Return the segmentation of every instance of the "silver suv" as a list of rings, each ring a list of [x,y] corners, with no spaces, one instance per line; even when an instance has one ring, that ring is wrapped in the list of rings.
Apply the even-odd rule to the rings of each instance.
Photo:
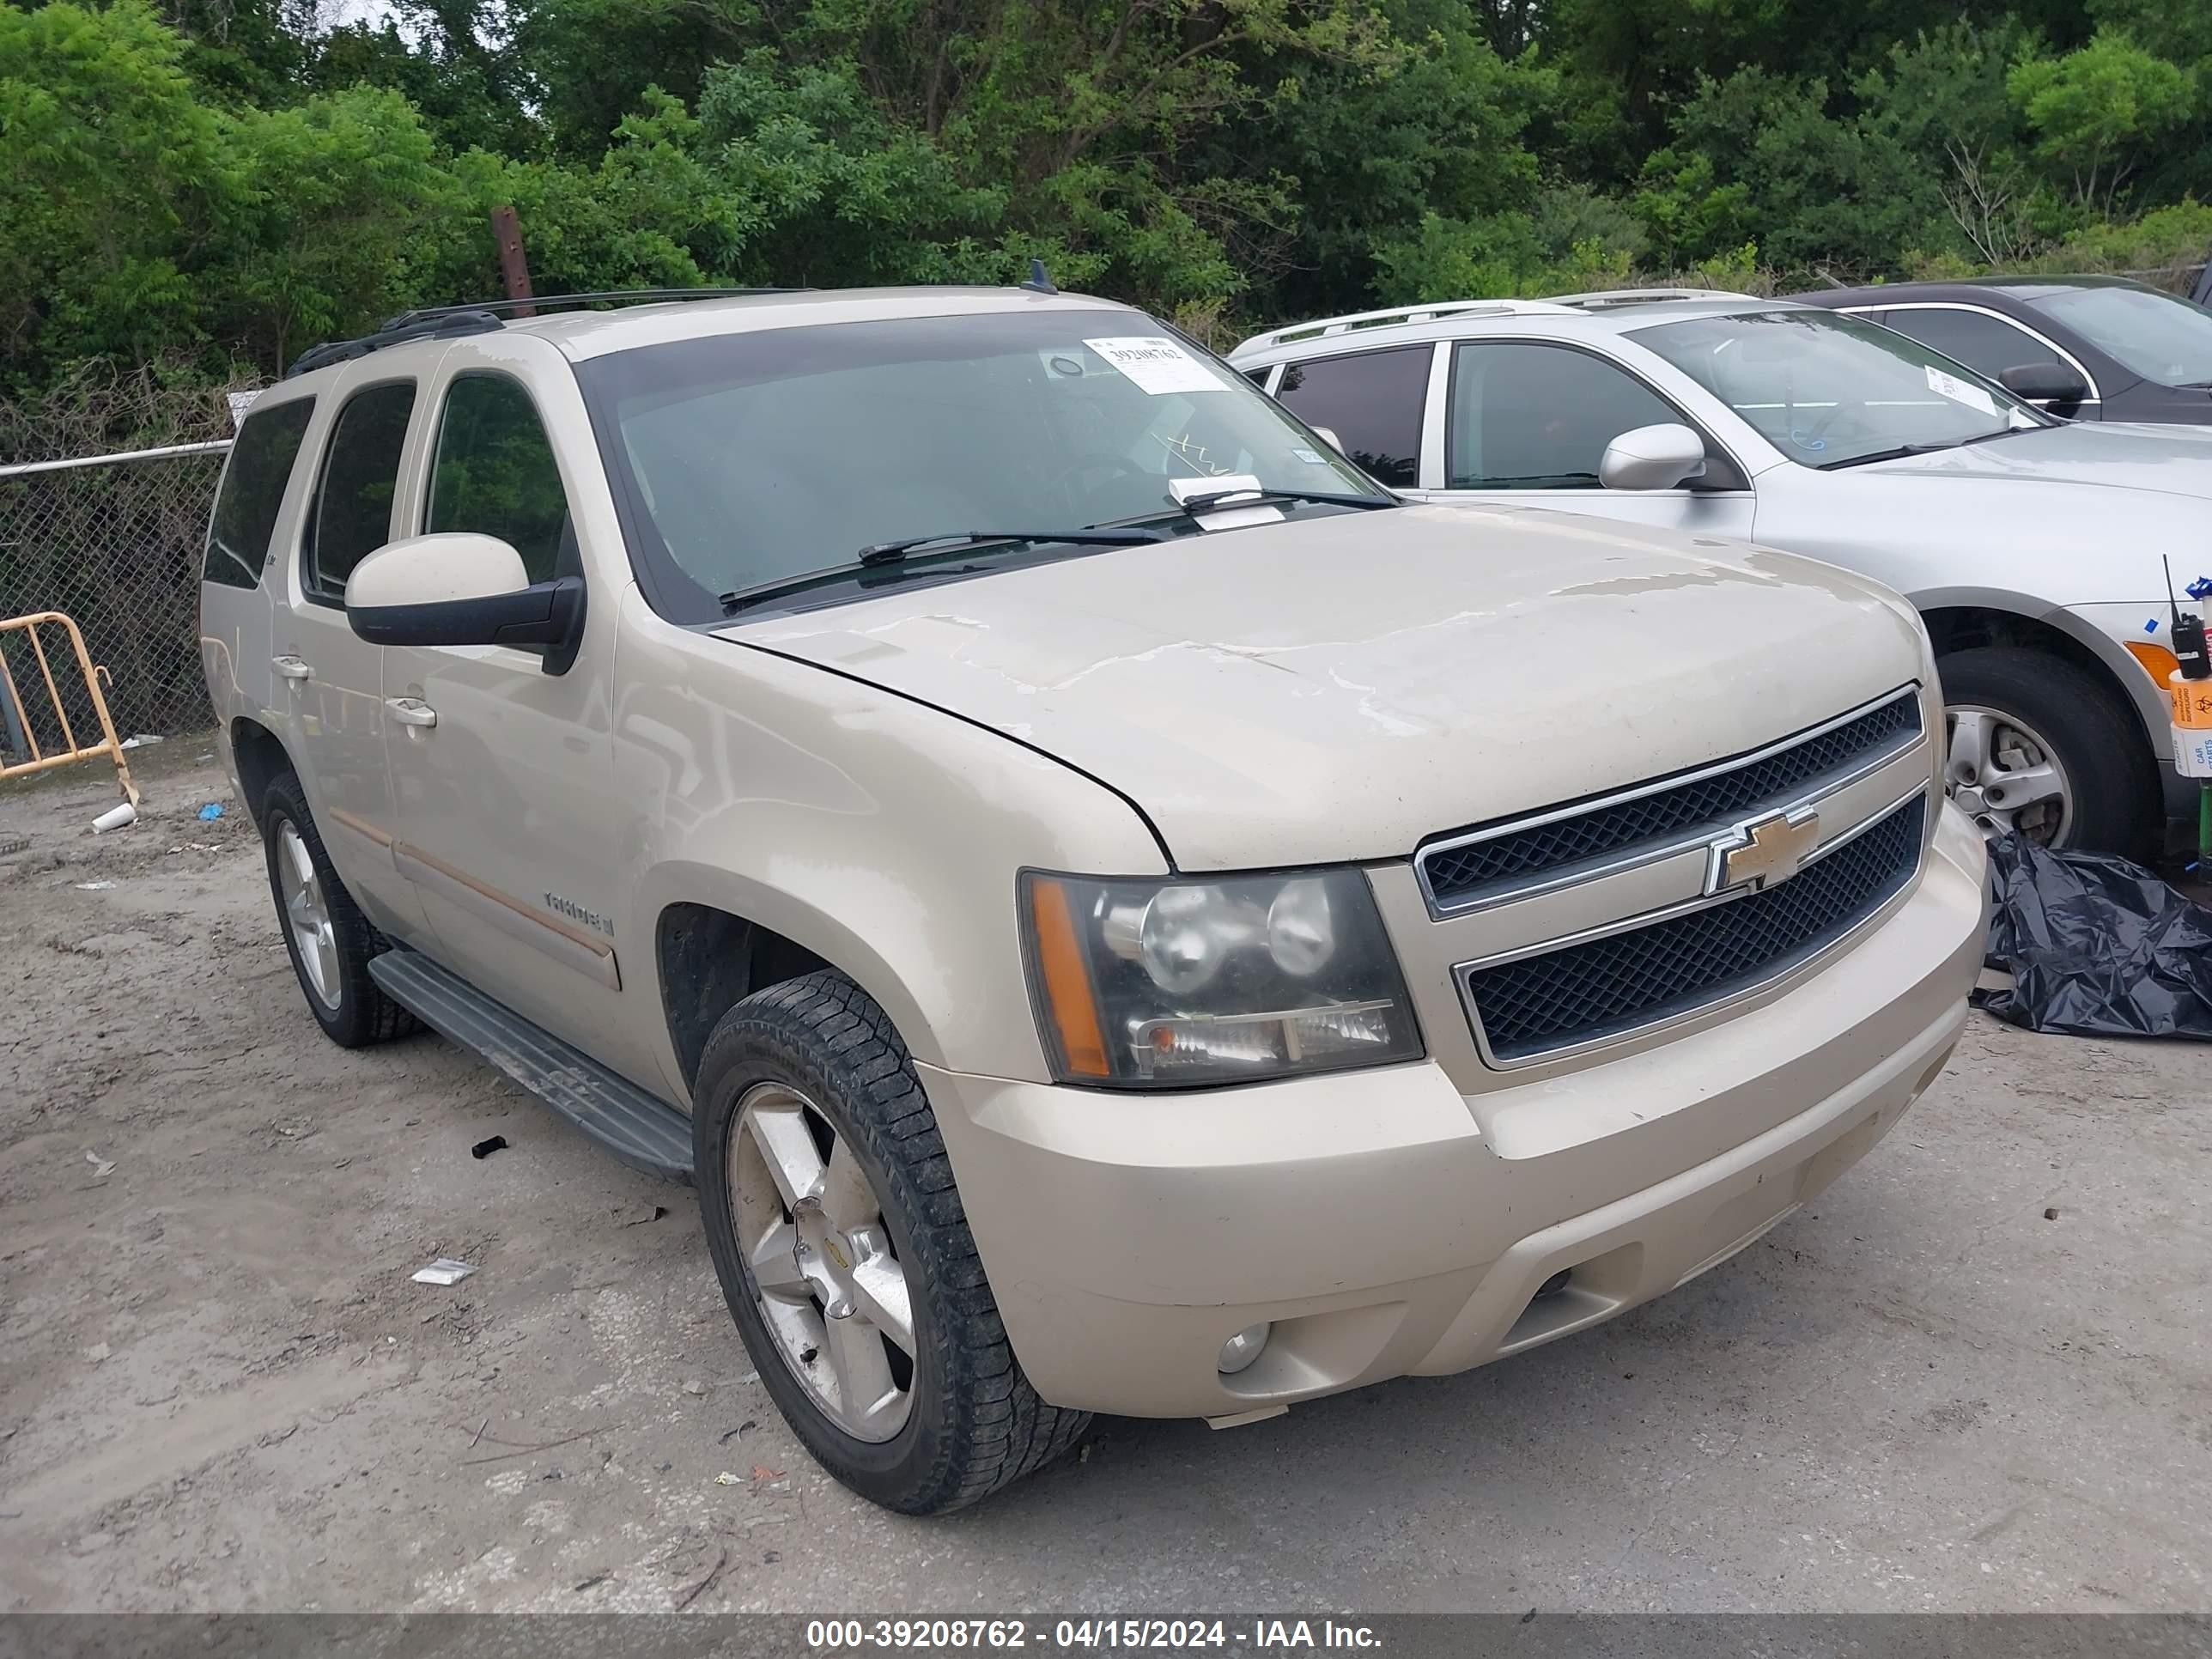
[[[1307,422],[1332,429],[1367,470],[1412,498],[1468,507],[1541,507],[1717,538],[1750,538],[1863,572],[1912,599],[1935,640],[1948,710],[1947,775],[1955,798],[1989,832],[2016,831],[2044,843],[2153,856],[2166,820],[2197,813],[2195,788],[2172,770],[2165,556],[2179,585],[2209,572],[2203,530],[2212,505],[2212,428],[2066,422],[1901,333],[1810,307],[1737,295],[1628,289],[1543,301],[1474,301],[1297,324],[1245,342],[1230,360]]]
[[[1402,506],[1235,374],[1139,312],[1046,290],[926,289],[708,300],[503,322],[484,311],[427,313],[318,356],[257,403],[234,447],[210,530],[202,634],[226,757],[264,836],[278,918],[312,1015],[349,1047],[428,1024],[483,1055],[622,1159],[698,1186],[713,1259],[744,1343],[796,1432],[836,1476],[883,1504],[923,1513],[970,1501],[1066,1448],[1093,1411],[1244,1422],[1361,1383],[1476,1365],[1606,1319],[1741,1250],[1865,1153],[1940,1072],[1958,1036],[1984,926],[1982,844],[1936,787],[1938,708],[1926,635],[1898,597],[1830,568],[1744,545],[1547,515]]]

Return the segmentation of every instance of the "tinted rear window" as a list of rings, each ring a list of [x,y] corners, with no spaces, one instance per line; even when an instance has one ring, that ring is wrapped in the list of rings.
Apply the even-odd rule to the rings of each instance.
[[[1422,344],[1293,363],[1285,368],[1276,398],[1310,426],[1328,428],[1353,461],[1383,483],[1404,489],[1418,485],[1420,441],[1433,348]]]
[[[236,438],[210,522],[204,568],[205,580],[248,589],[257,585],[266,560],[283,496],[316,401],[313,397],[296,398],[248,415]]]

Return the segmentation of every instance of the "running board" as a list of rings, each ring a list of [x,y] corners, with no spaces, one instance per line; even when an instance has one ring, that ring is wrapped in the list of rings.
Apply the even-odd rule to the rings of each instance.
[[[625,1164],[665,1179],[690,1183],[694,1168],[692,1131],[687,1116],[412,950],[393,949],[370,961],[369,975],[386,994],[453,1042],[475,1054],[536,1097]]]

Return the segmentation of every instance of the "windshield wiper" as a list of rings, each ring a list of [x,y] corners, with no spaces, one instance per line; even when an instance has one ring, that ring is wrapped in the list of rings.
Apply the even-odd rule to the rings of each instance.
[[[1959,447],[1956,442],[1929,444],[1905,444],[1820,464],[1815,470],[1830,471],[1946,451]]]
[[[1314,502],[1368,509],[1397,507],[1402,504],[1396,496],[1293,489],[1264,489],[1256,492],[1246,488],[1234,488],[1195,494],[1182,498],[1177,505],[1184,514],[1197,514],[1227,504],[1259,506],[1278,501]]]
[[[1834,470],[1946,451],[2014,435],[2024,431],[2044,429],[2038,425],[2007,427],[1944,443],[1906,444],[1819,465],[1816,470]]]
[[[935,533],[872,544],[859,550],[855,560],[860,568],[874,568],[902,561],[914,550],[940,543],[967,544],[1066,544],[1081,546],[1128,546],[1155,543],[1166,539],[1158,532],[1133,529],[1088,529],[1025,532],[1006,531],[967,531]]]
[[[874,544],[860,550],[854,561],[797,574],[719,594],[718,600],[726,615],[776,599],[845,581],[866,581],[869,574],[902,564],[912,550],[938,544],[1018,545],[1060,544],[1078,545],[1127,546],[1158,543],[1167,538],[1158,532],[1133,529],[1086,529],[1050,532],[945,532]],[[928,565],[927,574],[952,575],[975,574],[988,567],[970,565],[941,567]]]

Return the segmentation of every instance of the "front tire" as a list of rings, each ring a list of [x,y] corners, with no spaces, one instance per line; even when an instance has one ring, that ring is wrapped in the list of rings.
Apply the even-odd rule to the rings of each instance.
[[[288,770],[269,782],[260,811],[270,884],[288,952],[310,1012],[331,1041],[350,1049],[387,1041],[420,1029],[414,1017],[383,993],[368,973],[368,963],[390,946],[348,894],[328,857],[296,775]]]
[[[1089,1414],[1047,1406],[1029,1384],[1006,1338],[930,1107],[899,1036],[881,1009],[845,975],[825,970],[757,992],[732,1008],[708,1038],[694,1094],[695,1166],[707,1237],[726,1302],[765,1386],[810,1453],[840,1481],[878,1504],[908,1514],[934,1514],[968,1504],[1061,1455],[1087,1427]]]
[[[1948,793],[1990,835],[2015,832],[2043,846],[2111,853],[2142,860],[2157,854],[2162,807],[2154,763],[2133,715],[2105,685],[2071,662],[2040,651],[1990,646],[1947,654],[1937,664],[1947,714],[1945,778]]]

